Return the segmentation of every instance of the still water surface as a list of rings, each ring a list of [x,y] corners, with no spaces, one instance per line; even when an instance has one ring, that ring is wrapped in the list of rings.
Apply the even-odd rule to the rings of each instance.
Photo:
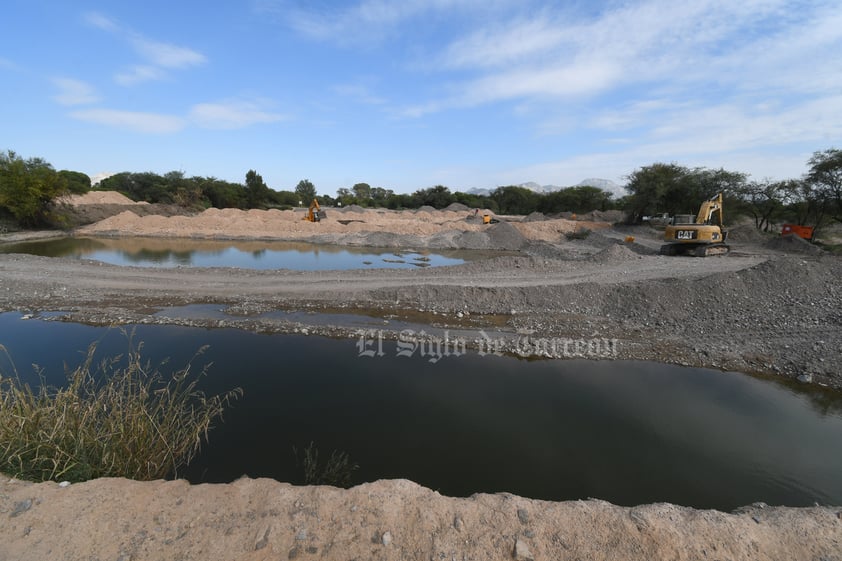
[[[322,245],[301,242],[229,241],[141,238],[78,238],[70,237],[13,244],[0,244],[0,253],[21,253],[51,257],[70,257],[94,260],[121,266],[176,267],[235,267],[252,269],[337,270],[364,268],[413,268],[462,264],[467,259],[483,258],[483,253],[453,250],[417,251]]]
[[[172,365],[183,366],[201,345],[211,345],[195,366],[213,363],[203,388],[211,394],[242,386],[245,394],[212,432],[210,443],[183,475],[192,481],[223,482],[245,475],[291,481],[300,480],[291,447],[305,448],[312,440],[325,455],[334,449],[344,450],[360,465],[353,482],[405,477],[449,495],[505,491],[530,497],[555,500],[594,497],[625,505],[664,501],[703,508],[730,509],[757,501],[784,505],[842,504],[842,400],[838,394],[762,380],[739,374],[642,362],[578,361],[528,361],[472,353],[442,359],[434,365],[420,357],[398,358],[392,342],[384,341],[384,357],[360,358],[356,339],[335,340],[318,337],[261,335],[234,330],[213,330],[167,326],[138,326],[135,334],[155,361],[170,356]],[[98,339],[101,353],[124,352],[127,343],[119,331],[68,323],[21,319],[18,313],[0,314],[0,343],[8,349],[20,374],[32,378],[30,363],[39,363],[51,383],[62,383],[64,363],[73,366],[82,360],[86,346]],[[0,354],[0,373],[9,374],[8,358]]]

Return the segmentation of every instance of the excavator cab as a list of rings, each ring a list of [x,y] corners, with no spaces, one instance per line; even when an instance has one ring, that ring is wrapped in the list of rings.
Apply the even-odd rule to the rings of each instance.
[[[326,217],[325,211],[322,211],[318,202],[317,199],[314,198],[311,203],[307,213],[302,220],[313,222],[319,222],[321,219]]]

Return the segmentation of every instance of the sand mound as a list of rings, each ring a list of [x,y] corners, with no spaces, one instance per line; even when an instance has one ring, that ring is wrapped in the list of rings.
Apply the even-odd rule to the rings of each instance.
[[[438,212],[436,211],[438,210],[431,206],[427,205],[423,205],[414,212],[417,213],[415,214],[424,212],[429,213],[433,213]]]
[[[814,255],[819,255],[825,253],[822,249],[795,235],[787,235],[771,239],[762,245],[767,248],[780,251],[798,253],[802,253]]]
[[[60,201],[71,206],[96,205],[104,204],[113,205],[134,205],[149,204],[145,202],[136,202],[125,196],[115,191],[91,191],[87,193],[79,195],[70,195],[62,198]]]
[[[637,260],[643,257],[626,246],[621,244],[614,244],[589,257],[587,260],[600,263],[612,263]]]

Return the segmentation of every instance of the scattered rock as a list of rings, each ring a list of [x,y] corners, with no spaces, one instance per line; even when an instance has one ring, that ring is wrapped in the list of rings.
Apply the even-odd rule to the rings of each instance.
[[[528,513],[526,509],[519,508],[517,511],[517,516],[521,524],[528,524],[529,520],[529,518]]]
[[[387,531],[382,534],[381,541],[382,545],[387,546],[389,546],[392,542],[392,536],[390,531]]]
[[[813,379],[813,378],[812,374],[808,373],[798,375],[797,380],[802,383],[812,383]]]
[[[515,540],[515,545],[513,551],[513,558],[517,561],[534,561],[534,558],[527,544],[519,537]]]
[[[255,543],[255,551],[263,549],[268,545],[268,539],[271,529],[267,527],[261,538]]]
[[[29,510],[33,505],[33,499],[26,499],[17,503],[16,503],[14,508],[10,515],[10,518],[16,517],[25,512]]]

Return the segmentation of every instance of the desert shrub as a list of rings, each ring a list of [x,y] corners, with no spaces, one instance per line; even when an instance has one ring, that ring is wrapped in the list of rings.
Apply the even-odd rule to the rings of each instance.
[[[585,228],[581,228],[571,232],[566,233],[565,236],[568,240],[583,240],[587,238],[590,234],[592,230]]]
[[[124,477],[139,480],[149,480],[174,476],[196,456],[213,423],[242,391],[238,388],[209,398],[197,389],[198,380],[207,373],[207,366],[198,374],[193,373],[191,363],[205,348],[200,349],[187,366],[167,376],[142,358],[142,343],[134,347],[129,336],[129,350],[126,355],[107,358],[95,363],[96,344],[91,345],[83,364],[67,374],[68,384],[62,388],[48,386],[40,372],[41,384],[35,389],[22,382],[15,371],[13,377],[0,377],[0,471],[30,481],[65,480],[76,482],[99,477]],[[0,344],[0,350],[8,356],[7,350]]]

